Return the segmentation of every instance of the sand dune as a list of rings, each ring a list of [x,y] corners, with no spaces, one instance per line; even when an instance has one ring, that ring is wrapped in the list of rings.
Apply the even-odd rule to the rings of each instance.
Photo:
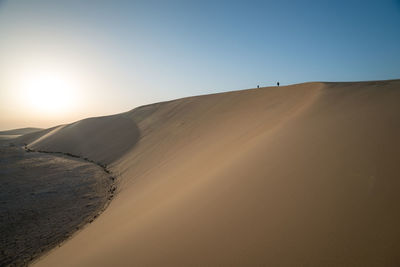
[[[62,246],[37,262],[37,266],[123,266],[252,265],[400,265],[400,212],[400,167],[398,163],[400,146],[400,80],[375,82],[345,83],[308,83],[283,87],[273,87],[194,97],[140,107],[129,112],[112,116],[83,120],[73,124],[58,127],[29,138],[29,146],[37,149],[68,152],[109,164],[112,170],[120,175],[118,194],[109,207],[97,220]]]
[[[118,115],[85,119],[71,124],[59,126],[29,135],[21,137],[18,142],[29,143],[30,148],[54,152],[65,152],[81,156],[87,157],[97,162],[104,163],[109,163],[118,159],[121,155],[125,153],[137,142],[139,135],[139,130],[131,119],[123,114]]]
[[[8,140],[16,138],[22,135],[23,135],[40,131],[43,129],[37,128],[27,127],[29,128],[23,128],[10,130],[4,131],[0,131],[0,144],[4,142],[8,142]]]
[[[39,128],[28,127],[26,128],[22,128],[10,130],[4,131],[0,131],[0,135],[22,135],[35,132],[42,130],[43,129]]]

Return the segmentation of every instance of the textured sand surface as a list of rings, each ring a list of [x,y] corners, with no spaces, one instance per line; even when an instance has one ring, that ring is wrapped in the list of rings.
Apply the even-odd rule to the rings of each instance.
[[[38,266],[117,266],[260,265],[298,265],[315,266],[338,265],[400,265],[400,166],[399,162],[400,140],[400,80],[387,81],[354,83],[309,83],[290,86],[265,88],[194,97],[140,107],[129,112],[109,117],[89,119],[36,134],[29,142],[32,148],[68,152],[94,158],[109,165],[113,171],[121,175],[119,193],[99,219],[37,263]]]
[[[52,248],[67,238],[78,229],[92,220],[103,209],[109,195],[108,189],[111,183],[109,176],[102,168],[94,164],[79,159],[57,155],[32,152],[28,153],[20,147],[2,145],[0,151],[0,266],[23,266]]]

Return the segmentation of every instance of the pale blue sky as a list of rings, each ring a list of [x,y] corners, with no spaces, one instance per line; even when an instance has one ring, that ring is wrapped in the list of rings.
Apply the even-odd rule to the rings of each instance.
[[[262,86],[272,86],[279,80],[282,85],[310,81],[349,81],[391,79],[400,78],[400,0],[352,1],[166,1],[56,1],[26,0],[0,1],[0,129],[30,126],[48,127],[56,124],[70,122],[84,117],[110,114],[125,111],[140,105],[187,96]],[[18,82],[38,70],[44,72],[55,71],[71,78],[75,87],[74,105],[53,116],[30,112],[23,91],[16,95]]]

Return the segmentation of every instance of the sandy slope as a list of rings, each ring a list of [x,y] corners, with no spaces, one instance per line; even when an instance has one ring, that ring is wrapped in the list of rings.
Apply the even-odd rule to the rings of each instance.
[[[30,127],[28,128],[23,128],[10,130],[4,131],[0,131],[0,146],[2,143],[6,143],[8,140],[16,138],[22,135],[28,134],[40,131],[43,129]]]
[[[28,127],[26,128],[22,128],[10,130],[4,131],[0,131],[0,135],[22,135],[35,132],[42,130],[41,128]]]
[[[27,135],[22,136],[17,142],[29,144],[31,148],[56,152],[67,152],[76,155],[87,157],[97,162],[107,164],[115,160],[125,153],[137,142],[139,135],[139,130],[131,119],[123,114],[111,116],[101,117],[85,119],[68,125],[62,125]]]
[[[88,119],[50,131],[37,140],[29,140],[35,149],[60,150],[93,158],[110,164],[114,172],[121,174],[119,194],[100,218],[65,244],[37,263],[40,266],[74,266],[169,265],[176,266],[199,265],[248,265],[252,264],[283,265],[400,265],[400,235],[400,167],[399,163],[400,138],[400,80],[358,83],[309,83],[278,88],[274,87],[187,98],[138,108],[129,112],[109,117]]]

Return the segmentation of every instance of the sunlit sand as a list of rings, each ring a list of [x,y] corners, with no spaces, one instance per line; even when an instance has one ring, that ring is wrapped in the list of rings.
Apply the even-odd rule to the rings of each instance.
[[[35,262],[35,266],[233,266],[276,265],[307,266],[345,265],[397,265],[400,261],[400,215],[399,210],[400,166],[398,162],[400,147],[400,79],[389,81],[338,83],[307,83],[288,86],[262,88],[186,98],[144,106],[117,115],[85,119],[77,122],[27,134],[13,140],[16,144],[26,144],[29,149],[52,152],[59,151],[91,160],[104,165],[118,177],[116,195],[107,209],[94,221],[63,244]]]

